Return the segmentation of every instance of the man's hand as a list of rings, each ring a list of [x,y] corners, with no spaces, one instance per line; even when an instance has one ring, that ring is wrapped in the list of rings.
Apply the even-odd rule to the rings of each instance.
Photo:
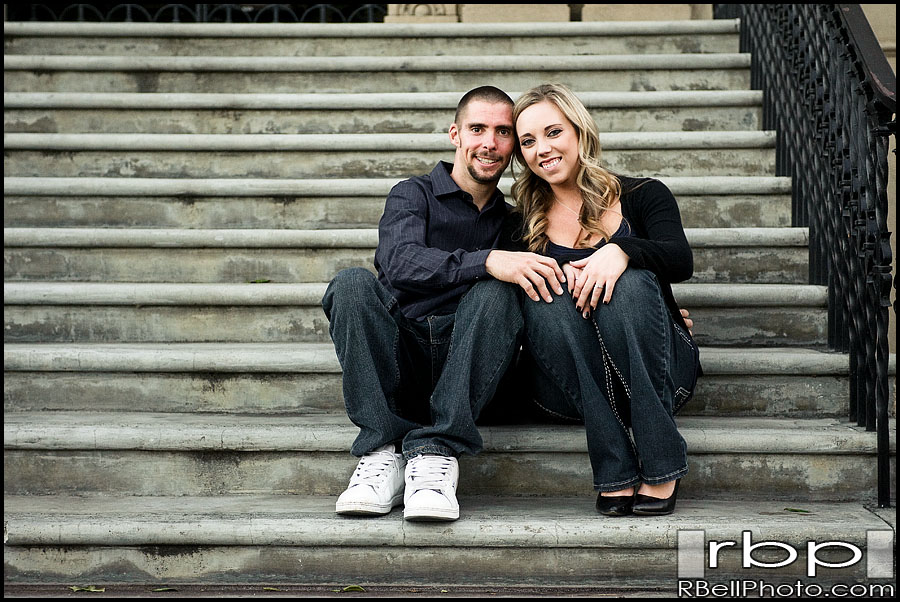
[[[533,301],[540,301],[542,297],[548,303],[553,300],[547,285],[548,283],[558,295],[563,293],[561,282],[565,282],[565,276],[562,270],[554,259],[530,252],[520,252],[493,250],[488,256],[485,264],[488,274],[497,279],[503,281],[518,284]]]

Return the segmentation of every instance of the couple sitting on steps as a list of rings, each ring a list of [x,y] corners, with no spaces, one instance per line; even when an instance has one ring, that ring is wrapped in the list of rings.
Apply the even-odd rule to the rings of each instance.
[[[361,429],[350,452],[361,459],[347,489],[335,503],[338,514],[380,515],[403,503],[406,520],[454,520],[459,518],[457,457],[483,449],[476,421],[494,397],[503,376],[515,367],[520,348],[531,369],[516,376],[528,380],[529,395],[516,398],[516,413],[531,407],[551,419],[584,423],[599,513],[610,516],[670,514],[674,509],[678,480],[687,473],[687,449],[673,416],[692,394],[699,370],[699,353],[690,333],[691,322],[676,304],[670,284],[691,278],[694,264],[675,199],[662,182],[614,175],[601,166],[598,128],[580,100],[564,85],[541,85],[523,94],[515,103],[501,90],[485,85],[463,96],[448,134],[456,149],[453,165],[440,162],[430,174],[402,181],[391,190],[380,223],[375,262],[377,277],[363,267],[340,271],[330,284],[322,301],[343,373],[343,390],[348,416]],[[511,190],[517,206],[511,211],[496,185],[514,154],[522,170]]]

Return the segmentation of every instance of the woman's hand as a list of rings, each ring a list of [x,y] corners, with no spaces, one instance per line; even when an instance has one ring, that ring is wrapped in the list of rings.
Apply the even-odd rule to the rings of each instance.
[[[587,318],[591,310],[595,309],[601,298],[606,305],[610,302],[616,282],[625,270],[629,262],[629,257],[616,243],[608,243],[588,257],[571,263],[572,267],[581,270],[572,291],[573,296],[576,300],[576,309]]]
[[[573,292],[577,280],[580,276],[582,272],[582,269],[574,267],[571,263],[565,263],[562,267],[566,280],[567,288],[570,294]]]

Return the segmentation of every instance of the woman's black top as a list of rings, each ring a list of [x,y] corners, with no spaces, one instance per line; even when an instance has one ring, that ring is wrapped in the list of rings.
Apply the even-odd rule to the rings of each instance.
[[[640,179],[618,176],[622,190],[620,199],[624,219],[618,230],[609,240],[616,244],[629,256],[629,266],[648,270],[654,273],[659,281],[665,302],[673,320],[687,332],[687,328],[671,289],[671,284],[688,280],[693,274],[693,255],[685,234],[676,200],[667,187],[658,180],[644,178]],[[522,237],[523,227],[522,215],[516,210],[507,217],[498,244],[502,250],[527,251]],[[590,256],[596,249],[568,249],[550,242],[542,254],[553,257],[562,263]]]
[[[566,263],[583,259],[588,257],[608,243],[606,240],[602,240],[595,245],[589,248],[575,248],[567,247],[548,241],[548,245],[543,254],[557,260],[560,266]],[[610,240],[632,235],[625,220],[622,220],[618,229],[610,238]]]

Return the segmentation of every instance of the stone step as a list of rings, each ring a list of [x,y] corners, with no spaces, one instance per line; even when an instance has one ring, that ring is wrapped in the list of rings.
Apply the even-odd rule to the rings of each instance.
[[[51,342],[329,342],[328,325],[320,305],[327,283],[294,284],[98,283],[4,282],[4,341],[8,343]],[[785,285],[680,284],[673,286],[677,300],[691,311],[696,323],[692,332],[699,345],[823,346],[827,341],[827,288],[819,286]]]
[[[159,412],[239,412],[257,414],[289,413],[345,415],[341,382],[341,368],[331,343],[292,343],[205,343],[29,344],[5,343],[4,348],[4,408],[7,412],[41,410],[121,411],[139,408]],[[695,396],[682,411],[686,415],[713,415],[811,417],[848,415],[849,360],[846,355],[807,349],[701,347],[701,361],[704,371]],[[891,356],[890,371],[895,372],[895,356]]]
[[[339,495],[357,462],[348,452],[359,430],[344,416],[248,416],[136,412],[14,412],[4,416],[5,494],[10,495],[212,495],[261,494]],[[691,471],[682,481],[684,496],[796,501],[857,501],[861,491],[875,491],[875,434],[840,419],[679,417],[679,429],[687,444]],[[478,456],[461,458],[460,495],[577,495],[592,491],[592,475],[582,426],[514,425],[481,427],[484,449]]]
[[[470,54],[475,47],[484,55],[529,55],[735,53],[739,46],[739,22],[735,20],[699,20],[645,23],[601,22],[506,24],[309,24],[173,24],[151,23],[4,23],[5,54],[33,54],[180,56],[189,55],[224,56],[341,56],[351,53],[369,56],[383,56],[411,54],[440,55]]]
[[[519,56],[456,56],[328,57],[104,56],[4,55],[5,92],[117,92],[290,93],[313,90],[318,93],[441,92],[471,89],[488,82],[504,90],[523,90],[550,81],[566,84],[576,90],[633,91],[685,90],[746,90],[750,88],[750,54],[723,54],[568,56],[554,56],[550,68],[539,57]]]
[[[341,269],[357,266],[372,267],[378,230],[366,229],[329,230],[246,230],[101,229],[89,228],[4,228],[4,281],[38,280],[108,282],[251,282],[261,280],[277,282],[328,282]],[[723,282],[769,284],[806,284],[808,276],[808,231],[804,228],[704,228],[686,230],[694,255],[694,283]]]
[[[729,500],[680,497],[675,514],[664,517],[626,517],[612,520],[596,514],[593,495],[584,492],[572,497],[461,497],[460,520],[441,524],[404,522],[400,509],[382,518],[354,519],[334,514],[334,497],[273,495],[145,497],[4,496],[6,581],[16,583],[41,582],[50,577],[61,583],[108,583],[137,582],[190,584],[252,583],[267,586],[292,583],[325,584],[315,595],[332,595],[347,585],[358,584],[369,592],[379,591],[376,586],[404,584],[391,595],[453,595],[479,585],[491,592],[499,586],[529,586],[529,596],[541,585],[576,587],[562,595],[604,595],[627,588],[650,588],[662,596],[676,595],[679,573],[691,568],[686,542],[699,531],[701,551],[710,541],[737,542],[720,550],[716,569],[701,562],[693,576],[724,585],[735,579],[810,583],[805,560],[809,542],[841,541],[866,551],[866,560],[844,569],[817,566],[814,584],[867,582],[867,565],[890,573],[892,533],[897,517],[890,509],[870,510],[860,502],[840,503],[749,501],[740,496]],[[742,531],[751,532],[747,545],[775,541],[797,548],[800,560],[783,569],[741,567]],[[817,553],[826,561],[841,565],[850,560],[846,548],[840,561],[827,555],[827,547]],[[784,560],[766,556],[764,547],[754,550],[758,563]],[[679,565],[678,551],[685,553],[685,562]],[[583,589],[601,586],[600,592]]]
[[[257,134],[436,133],[447,132],[457,104],[465,91],[438,93],[322,94],[187,94],[4,93],[4,131],[41,133],[90,132],[100,133]],[[761,129],[761,91],[732,91],[616,92],[580,92],[579,97],[589,109],[601,132],[624,131],[753,131]],[[521,92],[510,92],[511,98],[518,98]]]
[[[332,229],[337,228],[376,227],[383,212],[385,198],[398,179],[345,179],[341,180],[229,179],[210,180],[125,178],[4,178],[4,227],[77,227],[246,228]],[[785,227],[791,224],[790,178],[738,177],[661,177],[678,200],[685,227]],[[508,195],[513,180],[506,178],[500,181],[500,189]]]
[[[4,175],[19,177],[143,177],[227,178],[234,177],[275,178],[287,175],[297,178],[351,178],[404,177],[429,172],[439,160],[453,162],[455,148],[446,134],[63,134],[4,133]],[[604,165],[615,172],[648,176],[765,176],[775,172],[775,132],[611,132],[602,135]]]

